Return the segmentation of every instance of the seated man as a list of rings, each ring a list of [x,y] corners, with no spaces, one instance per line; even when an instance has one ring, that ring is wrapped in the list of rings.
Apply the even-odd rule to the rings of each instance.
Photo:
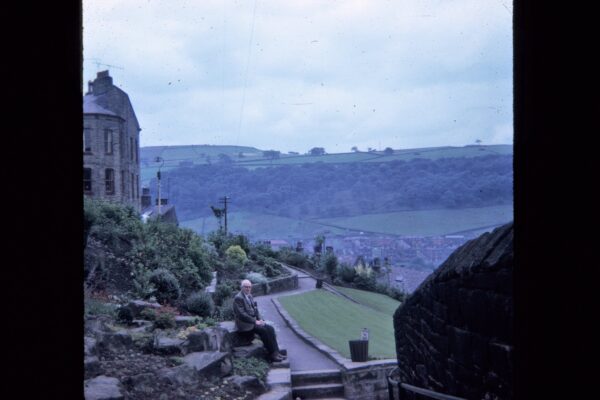
[[[266,323],[260,318],[256,302],[254,302],[251,293],[252,283],[248,280],[241,281],[241,291],[234,297],[233,308],[235,319],[235,324],[238,331],[243,332],[252,332],[258,334],[268,352],[270,360],[274,362],[282,361],[286,357],[280,353],[274,328]]]

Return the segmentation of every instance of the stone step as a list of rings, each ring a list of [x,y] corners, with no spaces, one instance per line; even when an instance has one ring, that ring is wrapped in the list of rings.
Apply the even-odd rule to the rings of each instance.
[[[290,364],[288,360],[286,359],[282,360],[284,361],[276,362],[272,362],[271,364],[271,368],[290,368]]]
[[[322,370],[298,371],[292,373],[291,377],[293,386],[313,385],[318,384],[328,384],[341,383],[341,374],[340,370],[336,369],[326,369]]]
[[[292,395],[295,400],[298,396],[302,399],[320,399],[334,397],[344,397],[344,388],[343,384],[339,383],[340,384],[323,384],[300,386],[296,386],[292,388]]]
[[[293,400],[290,387],[276,387],[256,398],[256,400]]]

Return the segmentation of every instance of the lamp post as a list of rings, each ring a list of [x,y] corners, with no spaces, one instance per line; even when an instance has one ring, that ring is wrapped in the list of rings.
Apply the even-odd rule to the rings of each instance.
[[[161,164],[158,169],[157,173],[158,187],[157,186],[158,192],[158,217],[160,220],[161,212],[161,169],[164,164],[164,159],[161,158],[163,157],[158,156],[155,158],[155,162],[161,162]]]

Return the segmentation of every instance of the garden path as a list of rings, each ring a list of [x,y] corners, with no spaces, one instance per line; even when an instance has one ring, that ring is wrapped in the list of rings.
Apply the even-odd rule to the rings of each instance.
[[[316,284],[316,280],[307,274],[294,270],[298,275],[298,289],[291,291],[281,292],[263,296],[255,297],[255,301],[257,302],[262,318],[269,321],[274,327],[277,335],[277,339],[280,347],[287,350],[287,357],[290,364],[291,371],[300,371],[330,369],[339,369],[337,364],[314,347],[307,343],[292,330],[285,322],[273,304],[272,299],[305,292],[315,290]]]

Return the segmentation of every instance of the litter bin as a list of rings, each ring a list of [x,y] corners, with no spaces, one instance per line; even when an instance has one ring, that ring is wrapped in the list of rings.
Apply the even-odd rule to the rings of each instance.
[[[367,361],[368,357],[368,340],[350,340],[349,342],[351,357],[352,362],[363,362]]]

